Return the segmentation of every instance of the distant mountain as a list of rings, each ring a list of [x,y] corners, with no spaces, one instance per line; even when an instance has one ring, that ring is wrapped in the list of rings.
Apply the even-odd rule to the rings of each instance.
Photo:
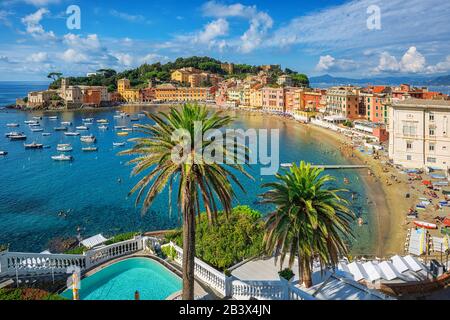
[[[316,77],[310,77],[310,82],[314,84],[320,84],[345,85],[384,85],[382,84],[391,85],[399,85],[405,83],[420,86],[420,85],[437,86],[441,86],[450,85],[450,75],[437,77],[423,76],[416,76],[382,77],[368,78],[356,79],[340,77],[334,77],[328,74]]]

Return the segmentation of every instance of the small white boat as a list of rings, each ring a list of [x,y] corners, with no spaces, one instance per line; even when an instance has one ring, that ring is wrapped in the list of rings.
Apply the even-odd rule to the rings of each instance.
[[[88,143],[95,143],[96,141],[96,140],[95,136],[91,135],[89,136],[82,136],[80,139],[81,142]]]
[[[133,128],[123,128],[122,131],[127,132],[132,132],[133,130]]]
[[[5,126],[10,127],[18,127],[21,126],[17,123],[9,123]]]
[[[108,120],[104,119],[99,119],[101,120],[97,120],[97,123],[102,124],[108,124]]]
[[[43,148],[43,144],[39,144],[35,142],[34,142],[30,144],[24,144],[25,149],[41,149]]]
[[[114,115],[113,117],[116,119],[122,119],[122,116],[120,115]]]
[[[61,125],[64,126],[71,126],[72,124],[73,123],[69,122],[65,121],[67,122],[61,122]]]
[[[147,115],[144,115],[146,114],[140,113],[139,112],[138,117],[143,118]]]
[[[40,123],[39,122],[36,122],[28,124],[30,127],[36,127],[40,126]]]
[[[48,119],[51,120],[58,120],[58,117],[56,116],[49,116]]]
[[[82,122],[86,124],[91,124],[95,121],[94,120],[93,118],[84,118],[86,119],[82,119]]]
[[[9,153],[5,151],[0,151],[0,156],[5,156]]]
[[[34,116],[33,119],[36,120],[42,120],[42,117],[38,116]]]
[[[436,224],[420,221],[414,221],[414,224],[418,227],[427,229],[434,230],[438,229],[438,226]]]
[[[57,131],[66,131],[69,129],[66,127],[55,127],[54,130]]]
[[[19,132],[8,132],[10,133],[6,133],[5,136],[6,138],[10,138],[11,136],[15,136],[23,134]]]
[[[24,122],[24,123],[30,125],[28,124],[33,124],[38,122],[34,120],[27,120],[25,121]]]
[[[72,161],[74,157],[62,154],[57,156],[52,156],[51,158],[55,161]]]
[[[121,130],[127,127],[123,126],[115,126],[116,131],[117,130]]]
[[[30,130],[33,132],[42,132],[45,130],[42,128],[31,128]]]
[[[73,149],[71,145],[69,144],[58,144],[57,147],[57,151],[62,152],[69,152],[73,151]]]
[[[121,142],[119,143],[118,141],[117,143],[113,143],[113,146],[116,147],[122,147],[126,145],[126,143],[125,142]]]
[[[104,125],[100,126],[97,128],[100,130],[108,130],[108,127]]]
[[[85,152],[97,152],[98,150],[98,148],[96,147],[85,147],[87,148],[82,148],[82,151]]]
[[[43,135],[44,137],[47,136],[51,136],[51,133],[42,133],[42,137]]]
[[[65,132],[64,135],[67,136],[80,136],[80,133],[78,132]]]
[[[86,126],[78,126],[77,125],[76,130],[81,131],[86,131],[90,129]]]
[[[23,134],[19,134],[17,135],[13,135],[9,136],[10,140],[13,141],[22,140],[26,140],[27,138],[27,136]]]

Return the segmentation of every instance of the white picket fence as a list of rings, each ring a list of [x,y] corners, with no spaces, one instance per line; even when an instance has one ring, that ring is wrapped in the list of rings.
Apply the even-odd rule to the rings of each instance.
[[[195,258],[195,275],[198,279],[224,297],[230,297],[239,300],[246,300],[253,298],[260,300],[315,300],[317,299],[286,281],[282,280],[278,281],[242,281],[226,275],[210,266],[198,258]],[[170,246],[176,251],[175,262],[181,265],[183,256],[183,250],[172,242],[163,246]]]
[[[143,250],[148,242],[152,242],[152,238],[138,236],[133,239],[126,241],[95,249],[90,250],[81,255],[57,254],[47,254],[25,253],[7,252],[0,254],[0,277],[11,276],[37,276],[66,274],[70,267],[78,267],[81,271],[85,271],[111,260]]]

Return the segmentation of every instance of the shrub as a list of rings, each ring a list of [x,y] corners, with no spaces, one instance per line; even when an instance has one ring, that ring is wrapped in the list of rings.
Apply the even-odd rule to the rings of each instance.
[[[287,268],[279,272],[279,275],[280,277],[285,279],[289,281],[290,280],[293,278],[295,274],[294,273],[291,269]]]
[[[161,248],[161,250],[165,258],[167,257],[168,258],[173,261],[176,257],[176,251],[172,246],[168,245]]]
[[[246,259],[258,256],[263,252],[263,245],[264,225],[259,212],[252,209],[247,206],[240,206],[233,209],[232,213],[228,218],[222,213],[219,214],[217,224],[213,226],[209,224],[205,214],[201,214],[201,221],[197,224],[196,231],[196,257],[216,268],[220,270],[224,270]],[[178,230],[167,235],[168,238],[182,248],[182,231]]]
[[[65,254],[80,255],[87,251],[89,249],[83,246],[78,246],[78,247],[70,249],[64,252]]]
[[[106,242],[105,245],[109,245],[125,241],[133,239],[133,238],[139,234],[140,233],[134,232],[130,232],[128,233],[118,234]]]

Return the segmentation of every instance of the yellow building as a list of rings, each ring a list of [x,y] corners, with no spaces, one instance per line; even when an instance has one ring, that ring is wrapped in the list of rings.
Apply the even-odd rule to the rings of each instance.
[[[189,81],[189,79],[190,73],[184,70],[180,69],[175,71],[171,74],[171,79],[172,81],[176,81],[182,83],[188,83]]]
[[[155,94],[156,100],[160,101],[171,102],[177,102],[200,101],[206,101],[208,98],[209,88],[202,88],[198,87],[188,88],[178,88],[170,84],[166,84],[155,87]]]
[[[121,97],[122,100],[126,102],[136,102],[140,101],[140,90],[138,89],[131,89],[130,81],[127,79],[120,79],[117,86],[118,88],[118,93]]]
[[[260,89],[252,89],[250,93],[250,107],[253,108],[262,108],[263,102],[263,97],[262,90]]]

